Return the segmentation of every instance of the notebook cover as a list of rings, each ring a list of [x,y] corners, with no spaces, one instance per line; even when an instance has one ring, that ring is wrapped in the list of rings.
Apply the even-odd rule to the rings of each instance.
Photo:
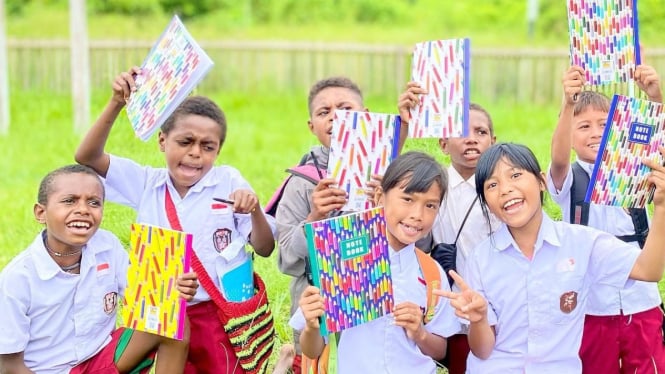
[[[130,122],[137,136],[145,142],[154,133],[186,98],[212,67],[213,63],[209,57],[191,36],[178,17],[174,16],[165,30],[149,52],[141,67],[142,73],[136,77],[137,91],[130,96],[126,109]]]
[[[392,312],[394,301],[385,218],[383,208],[379,207],[372,209],[305,224],[313,283],[319,288],[324,301],[325,314],[321,326],[321,334],[325,336],[374,320]]]
[[[190,262],[192,250],[192,235],[174,230],[143,224],[134,223],[131,227],[129,255],[130,263],[127,275],[128,283],[125,293],[125,297],[122,314],[124,325],[135,330],[143,331],[179,340],[183,339],[186,308],[186,301],[181,298],[176,286],[177,277],[181,274],[190,271]]]
[[[349,199],[341,211],[357,211],[371,208],[371,203],[366,193],[366,185],[372,174],[383,175],[389,164],[398,154],[398,146],[400,134],[400,119],[398,115],[380,113],[336,110],[334,116],[328,164],[327,175],[335,179],[339,187],[347,192]]]
[[[658,147],[664,144],[665,117],[662,104],[615,94],[612,100],[610,110],[585,199],[586,202],[630,208],[642,208],[652,199],[654,191],[649,185],[646,178],[652,170],[641,163],[643,158],[650,158],[662,164],[663,158],[659,152]]]
[[[470,42],[469,38],[429,41],[416,44],[413,54],[411,70],[411,80],[420,83],[423,88],[427,90],[427,94],[420,95],[418,104],[410,111],[411,117],[409,124],[409,137],[416,138],[432,138],[463,137],[468,136],[470,93],[469,83],[470,55]]]

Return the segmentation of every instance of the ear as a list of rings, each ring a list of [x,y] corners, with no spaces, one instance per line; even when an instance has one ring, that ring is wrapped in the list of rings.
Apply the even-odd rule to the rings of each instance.
[[[165,151],[165,148],[166,134],[160,131],[158,135],[158,142],[160,151],[163,152]]]
[[[539,184],[540,191],[546,191],[547,188],[546,183],[546,177],[545,173],[541,171],[540,173],[540,177]]]
[[[38,203],[35,203],[33,207],[33,213],[35,218],[37,222],[41,224],[45,224],[46,220],[46,210],[44,206]]]
[[[448,138],[440,138],[439,140],[439,144],[440,148],[444,154],[448,155],[449,153],[449,151],[447,149],[448,142]]]
[[[384,205],[384,201],[385,195],[381,186],[377,186],[375,189],[374,196],[374,205],[377,206],[382,206]]]
[[[494,136],[496,135],[492,136],[490,145],[494,145],[496,142],[496,136]]]
[[[313,134],[314,130],[313,127],[314,127],[310,118],[307,122],[308,127],[311,133],[312,132]]]

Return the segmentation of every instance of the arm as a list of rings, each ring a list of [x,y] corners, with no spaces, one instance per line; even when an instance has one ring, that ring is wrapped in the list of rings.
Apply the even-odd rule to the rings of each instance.
[[[24,358],[24,352],[16,352],[18,353],[4,354],[0,354],[0,374],[27,374],[34,373],[25,365]]]
[[[574,107],[575,105],[574,97],[581,92],[584,84],[584,72],[582,68],[572,65],[564,75],[562,79],[563,91],[564,91],[559,118],[553,134],[551,145],[551,165],[550,172],[555,188],[560,190],[570,167],[570,159],[572,144],[572,131]]]
[[[323,315],[324,311],[323,300],[319,292],[319,289],[313,286],[308,286],[303,293],[300,299],[299,304],[306,321],[305,329],[301,333],[299,341],[303,354],[311,358],[318,358],[321,354],[325,346],[325,344],[320,332],[319,318]]]
[[[99,117],[87,133],[80,144],[75,154],[75,160],[80,164],[86,165],[93,168],[100,176],[105,177],[109,167],[110,159],[108,154],[103,151],[113,124],[122,109],[125,105],[126,100],[136,88],[133,76],[140,73],[140,69],[135,67],[126,72],[122,73],[116,77],[112,85],[113,94],[109,102]]]
[[[415,107],[419,100],[418,95],[428,93],[416,82],[409,82],[406,87],[406,90],[398,97],[398,111],[401,120],[400,137],[398,145],[398,153],[401,153],[404,144],[408,135],[408,128],[411,117],[410,110]]]
[[[423,353],[431,357],[436,360],[442,359],[445,355],[447,342],[445,338],[432,333],[426,330],[422,320],[423,316],[422,312],[419,306],[411,302],[404,302],[397,305],[393,311],[394,315],[395,325],[403,327],[409,339],[413,340]]]
[[[642,91],[648,96],[648,100],[655,102],[662,103],[663,101],[662,93],[660,85],[660,80],[659,76],[654,68],[648,65],[643,64],[636,67],[634,75],[635,82]]]

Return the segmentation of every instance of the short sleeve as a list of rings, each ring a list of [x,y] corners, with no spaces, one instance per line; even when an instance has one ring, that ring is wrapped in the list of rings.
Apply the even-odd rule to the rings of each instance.
[[[597,233],[592,247],[588,273],[591,278],[592,286],[597,283],[620,288],[624,287],[629,278],[630,273],[640,253],[640,249],[632,244],[626,243],[618,239],[612,235],[596,229]]]
[[[565,205],[569,205],[570,201],[570,195],[573,179],[572,168],[569,166],[567,174],[563,182],[561,190],[557,190],[554,184],[551,174],[551,165],[549,165],[547,173],[547,178],[546,182],[548,190],[554,202],[558,204],[561,208]]]
[[[110,162],[105,181],[106,191],[106,200],[129,206],[134,209],[138,209],[144,189],[145,189],[148,177],[148,168],[140,165],[132,160],[112,155],[110,155]]]
[[[29,341],[30,321],[28,314],[28,310],[30,303],[30,291],[28,285],[31,283],[20,274],[11,270],[10,266],[20,266],[10,264],[0,275],[0,309],[3,315],[3,321],[0,325],[0,354],[7,354],[21,352],[25,350]]]

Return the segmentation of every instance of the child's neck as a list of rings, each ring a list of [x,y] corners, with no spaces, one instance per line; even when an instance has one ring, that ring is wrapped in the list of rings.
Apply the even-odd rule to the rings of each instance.
[[[535,246],[542,223],[543,216],[542,210],[538,214],[534,215],[532,220],[522,227],[517,228],[513,227],[508,227],[511,234],[520,251],[530,260],[533,259],[535,251]]]
[[[466,168],[461,166],[457,164],[453,164],[453,167],[463,179],[463,180],[467,181],[472,177],[474,176],[475,172],[475,168]]]

